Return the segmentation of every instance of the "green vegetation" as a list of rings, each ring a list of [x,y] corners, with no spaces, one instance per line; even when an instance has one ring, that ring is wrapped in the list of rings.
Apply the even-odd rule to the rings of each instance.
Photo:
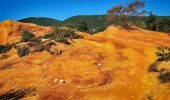
[[[68,41],[68,39],[76,39],[81,38],[83,37],[75,33],[76,32],[72,29],[68,28],[64,27],[66,28],[61,28],[55,27],[55,31],[52,33],[47,34],[43,37],[47,39],[48,39],[48,38],[53,40],[57,42],[65,43],[66,44],[70,44]]]
[[[28,55],[30,52],[29,48],[25,46],[24,47],[20,47],[18,50],[18,54],[20,58],[21,57]]]
[[[158,16],[154,15],[151,13],[147,20],[145,22],[146,27],[145,28],[149,30],[157,31],[164,32],[170,32],[170,18],[162,17],[164,18],[158,18]]]
[[[25,30],[22,34],[22,40],[20,41],[27,42],[33,40],[36,36],[32,33],[28,32],[30,31]]]
[[[170,72],[161,72],[159,76],[158,77],[161,82],[164,83],[170,82]]]
[[[156,60],[153,64],[151,64],[148,70],[148,72],[153,72],[160,73],[158,75],[158,79],[159,79],[161,83],[165,83],[170,82],[170,70],[165,68],[158,69],[159,64],[161,64],[161,62],[167,61],[165,62],[170,61],[170,47],[166,47],[162,48],[164,47],[159,47],[157,53],[156,51],[156,55],[158,56],[157,62]]]
[[[50,54],[54,54],[58,55],[62,53],[64,51],[62,50],[58,50],[52,47],[53,45],[54,47],[57,43],[58,42],[63,43],[68,45],[71,44],[72,39],[84,38],[80,35],[76,34],[75,30],[67,27],[52,27],[54,28],[54,32],[47,34],[43,36],[37,36],[34,34],[28,31],[27,30],[23,31],[22,37],[20,41],[12,44],[0,45],[0,54],[3,54],[1,58],[5,57],[6,56],[5,53],[7,53],[11,48],[15,48],[16,49],[19,56],[20,57],[26,56],[27,55],[31,53],[45,51],[49,52]]]
[[[61,21],[55,19],[42,17],[29,17],[31,18],[27,18],[19,20],[20,22],[29,23],[33,23],[38,25],[47,26],[54,26],[60,23]]]
[[[88,32],[88,30],[87,23],[84,21],[80,22],[79,23],[78,30],[84,32]]]
[[[120,20],[118,19],[114,19],[110,22],[107,21],[107,15],[80,15],[82,16],[77,16],[71,17],[63,21],[59,21],[57,22],[53,21],[52,23],[56,23],[51,25],[51,21],[49,24],[47,19],[46,21],[46,18],[41,19],[41,20],[38,18],[33,18],[35,17],[27,18],[30,20],[24,19],[22,19],[27,21],[18,20],[22,22],[33,23],[40,25],[49,26],[65,26],[69,27],[68,26],[72,28],[77,29],[79,25],[80,24],[78,23],[83,21],[87,23],[88,31],[89,33],[93,34],[97,32],[101,32],[100,31],[103,26],[104,29],[108,27],[110,25],[114,23],[115,24],[120,22]],[[155,30],[151,28],[147,28],[151,26],[148,25],[153,25],[153,26],[156,24],[151,23],[148,21],[150,16],[143,16],[139,17],[129,16],[127,20],[130,23],[136,23],[136,25],[142,28],[150,30]],[[167,22],[166,26],[165,28],[163,23],[162,26],[162,28],[166,29],[169,29],[165,31],[165,30],[159,28],[157,31],[164,32],[170,32],[169,27],[167,28],[166,27],[170,25],[168,24],[170,19],[170,16],[155,16],[155,21],[166,20],[163,22]],[[43,23],[47,23],[48,25],[41,24]],[[39,23],[40,21],[41,23]],[[166,21],[167,20],[169,21]]]
[[[170,59],[170,47],[167,47],[163,48],[158,48],[158,52],[156,52],[156,54],[158,57],[158,61],[169,61]]]
[[[76,29],[80,31],[87,32],[91,34],[92,34],[103,31],[104,30],[110,25],[113,25],[111,24],[122,26],[127,29],[132,29],[131,25],[132,26],[137,26],[144,29],[156,31],[165,32],[170,33],[170,16],[156,16],[151,13],[150,16],[146,16],[145,6],[145,2],[141,0],[135,0],[131,2],[115,6],[107,11],[107,15],[84,15],[74,16],[67,19],[63,21],[56,20],[51,18],[37,17],[39,18],[33,17],[28,18],[24,19],[18,21],[28,23],[34,23],[39,25],[48,26],[61,27],[65,26],[67,27]]]
[[[13,46],[8,44],[6,45],[0,45],[0,54],[8,52],[12,47]]]

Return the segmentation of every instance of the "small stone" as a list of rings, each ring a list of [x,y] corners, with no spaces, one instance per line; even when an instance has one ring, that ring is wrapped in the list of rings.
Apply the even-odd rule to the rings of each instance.
[[[58,79],[55,79],[54,82],[55,83],[59,81]]]
[[[59,80],[59,83],[65,83],[65,81],[63,80]]]
[[[103,64],[99,63],[98,62],[98,66],[101,66]]]

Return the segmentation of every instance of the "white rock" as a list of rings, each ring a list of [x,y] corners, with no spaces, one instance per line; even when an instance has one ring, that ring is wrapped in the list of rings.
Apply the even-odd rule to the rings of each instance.
[[[98,66],[101,66],[103,64],[99,63],[98,62]]]
[[[59,81],[58,79],[55,79],[54,82],[55,83]]]

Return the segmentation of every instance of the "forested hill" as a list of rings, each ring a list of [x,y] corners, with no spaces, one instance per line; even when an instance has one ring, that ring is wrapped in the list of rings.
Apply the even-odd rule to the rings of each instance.
[[[49,26],[69,26],[77,29],[79,27],[79,23],[83,21],[83,22],[87,23],[88,31],[90,33],[95,33],[101,31],[102,31],[110,25],[111,23],[108,23],[107,20],[107,15],[77,15],[79,16],[74,16],[67,19],[63,21],[57,20],[57,19],[42,17],[32,17],[19,20],[21,22],[29,23],[33,23],[38,25]],[[153,30],[155,31],[170,32],[170,28],[169,30],[170,24],[170,16],[156,16],[150,17],[148,16],[146,17],[147,16],[139,18],[133,17],[131,17],[127,20],[130,22],[134,22],[138,24],[141,28]],[[116,23],[120,21],[118,19],[114,19],[112,23]],[[146,23],[151,25],[145,25]]]

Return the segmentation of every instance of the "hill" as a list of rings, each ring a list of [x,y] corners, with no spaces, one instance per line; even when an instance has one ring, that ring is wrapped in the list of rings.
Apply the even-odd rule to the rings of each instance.
[[[71,40],[71,44],[69,45],[57,42],[57,44],[52,46],[55,50],[61,50],[63,51],[56,55],[45,51],[33,52],[28,55],[23,57],[19,57],[15,48],[4,54],[6,57],[1,56],[0,63],[0,99],[10,99],[39,100],[68,100],[66,99],[75,100],[90,100],[88,99],[97,100],[101,100],[105,99],[114,100],[170,100],[170,81],[169,77],[170,61],[158,60],[158,56],[156,55],[157,47],[170,47],[170,36],[166,33],[150,31],[137,28],[133,30],[129,31],[119,27],[111,26],[104,31],[91,35],[81,32],[75,32],[78,34],[85,34],[84,38],[74,39]],[[7,26],[5,22],[0,24],[3,25],[3,29],[10,30],[15,29],[15,23],[9,21]],[[9,39],[17,36],[21,37],[22,34],[14,34],[13,32],[9,32],[11,35],[5,38]],[[31,42],[22,42],[21,45],[26,44]],[[45,30],[40,35],[47,34]],[[43,27],[44,30],[48,29],[48,27]],[[8,27],[13,25],[14,27]],[[34,34],[37,35],[36,31]],[[36,41],[39,43],[41,41]]]
[[[19,22],[29,23],[33,23],[38,25],[47,26],[54,26],[60,23],[60,21],[55,19],[43,17],[30,17],[28,18],[27,18],[19,20]]]
[[[54,26],[63,26],[67,25],[72,27],[76,29],[79,27],[79,22],[83,22],[82,21],[86,22],[88,26],[87,26],[89,30],[87,31],[92,34],[105,30],[110,24],[111,26],[111,23],[109,23],[108,23],[106,19],[107,15],[80,15],[78,16],[74,16],[67,19],[63,21],[56,20],[51,18],[37,18],[33,17],[20,20],[18,21],[29,23],[33,23],[39,25],[52,26],[56,25]],[[133,22],[137,23],[137,22],[141,24],[138,26],[146,29],[146,27],[142,24],[149,19],[147,18],[149,17],[134,18],[136,17],[131,17],[127,20],[129,20],[129,22]],[[170,20],[170,17],[168,16],[156,16],[156,19],[154,20],[159,21],[163,19],[167,19]],[[119,21],[119,20],[115,19],[112,23],[120,22]],[[160,31],[162,31],[161,29]]]

